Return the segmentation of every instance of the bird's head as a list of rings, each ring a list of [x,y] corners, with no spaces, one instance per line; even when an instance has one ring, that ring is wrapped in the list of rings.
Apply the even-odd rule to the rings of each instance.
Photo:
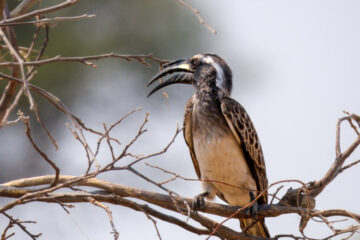
[[[148,86],[160,78],[167,75],[172,74],[169,78],[155,87],[148,95],[149,96],[158,90],[168,85],[177,83],[192,84],[199,90],[203,88],[210,88],[217,91],[216,92],[220,98],[230,95],[232,88],[232,75],[231,70],[223,59],[214,54],[198,54],[186,60],[178,60],[170,62],[163,66],[165,68],[153,77],[148,84]]]

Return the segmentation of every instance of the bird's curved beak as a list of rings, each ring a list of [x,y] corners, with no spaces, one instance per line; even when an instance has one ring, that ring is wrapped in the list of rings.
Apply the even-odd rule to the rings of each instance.
[[[177,73],[173,75],[168,79],[158,85],[149,93],[147,97],[151,96],[154,93],[160,89],[166,86],[177,83],[190,84],[194,83],[193,82],[193,71],[190,66],[190,65],[187,60],[178,60],[170,62],[165,65],[164,64],[164,69],[158,73],[151,79],[147,85],[148,87],[158,79],[169,74]]]

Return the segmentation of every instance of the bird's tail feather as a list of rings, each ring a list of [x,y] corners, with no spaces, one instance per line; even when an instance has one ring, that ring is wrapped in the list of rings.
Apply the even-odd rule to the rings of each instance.
[[[270,237],[269,231],[268,230],[263,219],[258,220],[254,225],[252,219],[240,219],[240,225],[242,230],[246,230],[246,232],[248,235],[266,237]]]

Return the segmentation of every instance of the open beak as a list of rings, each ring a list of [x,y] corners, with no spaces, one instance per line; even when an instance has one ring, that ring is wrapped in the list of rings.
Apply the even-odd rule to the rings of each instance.
[[[147,97],[151,96],[154,93],[160,89],[166,86],[177,83],[190,84],[192,84],[193,80],[193,71],[192,71],[189,63],[185,60],[177,60],[164,65],[164,69],[158,73],[151,79],[147,85],[148,87],[158,79],[169,74],[177,73],[173,75],[170,78],[156,86],[148,95]]]

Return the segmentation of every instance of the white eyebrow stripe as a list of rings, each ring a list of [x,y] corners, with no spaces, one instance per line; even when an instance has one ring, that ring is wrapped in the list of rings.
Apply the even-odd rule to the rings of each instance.
[[[219,64],[213,60],[213,58],[209,56],[206,56],[203,60],[204,62],[212,65],[216,70],[216,85],[220,88],[224,90],[225,90],[223,86],[222,86],[224,82],[224,74],[223,70]]]

